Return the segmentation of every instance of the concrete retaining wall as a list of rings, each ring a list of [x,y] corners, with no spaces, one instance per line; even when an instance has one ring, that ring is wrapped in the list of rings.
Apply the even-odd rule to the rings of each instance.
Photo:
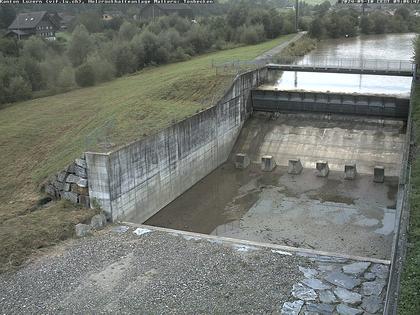
[[[110,218],[114,221],[120,219],[143,222],[153,215],[227,160],[238,135],[247,116],[252,109],[250,94],[251,89],[264,82],[267,77],[267,69],[260,69],[242,74],[235,79],[231,87],[217,105],[195,115],[167,128],[156,134],[132,143],[108,154],[85,152],[88,172],[90,198],[97,201]]]

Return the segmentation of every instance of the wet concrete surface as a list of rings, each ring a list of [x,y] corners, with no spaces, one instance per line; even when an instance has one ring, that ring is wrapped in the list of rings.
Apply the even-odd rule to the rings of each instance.
[[[342,172],[331,171],[328,178],[316,177],[314,169],[304,169],[300,175],[288,175],[286,167],[279,166],[272,172],[268,173],[260,171],[260,165],[253,163],[248,169],[242,170],[235,169],[232,162],[227,162],[197,184],[188,191],[147,221],[145,224],[227,237],[334,252],[385,259],[390,257],[395,217],[395,209],[398,181],[397,177],[387,177],[384,184],[374,183],[371,175],[358,175],[355,180],[345,180]]]

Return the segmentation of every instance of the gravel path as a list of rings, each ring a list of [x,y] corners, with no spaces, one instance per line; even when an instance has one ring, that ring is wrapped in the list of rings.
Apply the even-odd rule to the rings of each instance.
[[[141,235],[135,235],[133,227],[123,233],[116,232],[114,227],[101,232],[94,236],[72,241],[53,249],[51,253],[43,256],[14,273],[0,275],[0,311],[5,314],[26,314],[41,313],[46,314],[69,313],[83,314],[90,313],[138,313],[181,314],[245,313],[250,314],[279,312],[284,302],[288,301],[293,284],[303,278],[297,265],[311,265],[306,258],[275,253],[268,249],[252,248],[241,245],[226,244],[163,232],[155,231]]]
[[[275,55],[278,54],[291,43],[296,41],[306,34],[306,32],[300,32],[297,34],[291,39],[275,47],[259,56],[255,58],[255,61],[261,61],[259,60],[269,59]]]

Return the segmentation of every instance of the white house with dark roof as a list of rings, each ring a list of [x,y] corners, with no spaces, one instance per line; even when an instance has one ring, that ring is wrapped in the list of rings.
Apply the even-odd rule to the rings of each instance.
[[[55,34],[60,28],[60,23],[59,18],[57,14],[50,14],[45,11],[36,12],[22,13],[18,14],[15,19],[9,27],[6,36],[13,37],[20,39],[26,38],[33,35],[38,35],[47,39],[55,40]]]

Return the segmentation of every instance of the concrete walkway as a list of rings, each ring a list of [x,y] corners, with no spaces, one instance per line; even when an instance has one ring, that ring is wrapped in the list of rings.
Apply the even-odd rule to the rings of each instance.
[[[278,54],[289,45],[294,42],[301,38],[301,37],[307,33],[305,30],[304,32],[300,32],[296,34],[293,38],[265,52],[259,56],[255,58],[255,61],[259,61],[272,58],[274,56]]]

